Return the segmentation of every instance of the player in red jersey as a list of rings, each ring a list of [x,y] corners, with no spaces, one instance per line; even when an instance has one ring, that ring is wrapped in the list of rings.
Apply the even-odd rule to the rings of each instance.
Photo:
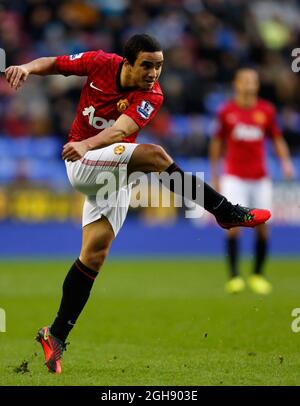
[[[210,146],[210,156],[212,175],[212,184],[233,202],[237,201],[244,205],[271,208],[271,182],[267,173],[265,151],[265,137],[270,138],[274,145],[275,150],[281,162],[283,174],[287,178],[292,177],[294,172],[287,145],[276,122],[276,112],[274,107],[271,103],[258,98],[259,80],[257,72],[252,69],[244,68],[237,71],[234,81],[234,98],[223,106],[218,116],[218,127]],[[266,224],[260,224],[256,229],[255,263],[253,273],[248,280],[250,288],[256,293],[267,294],[271,292],[272,286],[262,275],[263,267],[267,254],[268,229]],[[229,230],[227,238],[227,254],[229,261],[231,278],[225,286],[226,291],[233,293],[242,291],[245,287],[244,281],[239,275],[238,268],[238,242],[239,228]],[[222,153],[224,146],[224,175],[219,180],[219,163]]]
[[[67,56],[40,58],[24,65],[9,67],[6,71],[6,77],[12,88],[17,89],[21,86],[30,74],[46,75],[55,74],[88,76],[82,91],[76,117],[71,128],[68,142],[63,148],[62,156],[65,161],[69,180],[74,187],[86,195],[82,219],[82,246],[79,258],[75,261],[65,279],[63,286],[63,295],[57,315],[51,327],[44,327],[38,332],[37,339],[43,346],[47,366],[50,372],[61,373],[60,359],[65,348],[65,341],[87,301],[94,281],[109,251],[111,243],[122,226],[127,213],[130,195],[130,188],[127,184],[116,192],[117,205],[111,205],[98,199],[99,184],[104,173],[116,174],[121,164],[126,164],[128,175],[138,172],[166,172],[170,174],[178,174],[183,178],[184,173],[160,146],[149,144],[134,144],[137,133],[155,116],[163,101],[163,96],[158,81],[163,63],[163,53],[160,44],[153,38],[144,34],[131,37],[124,47],[124,57],[100,51],[90,52]],[[198,186],[203,187],[204,197],[203,207],[214,214],[218,223],[225,228],[240,226],[253,227],[269,219],[270,211],[251,209],[232,204],[208,185],[191,174],[193,188],[192,195],[197,195]],[[188,199],[192,199],[183,186],[180,194]]]

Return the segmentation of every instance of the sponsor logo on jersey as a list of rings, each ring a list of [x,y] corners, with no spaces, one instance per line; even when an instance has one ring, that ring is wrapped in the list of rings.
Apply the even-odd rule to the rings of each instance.
[[[266,123],[266,119],[267,119],[265,114],[261,111],[255,111],[253,114],[253,118],[254,122],[258,124],[258,125],[262,125]]]
[[[108,120],[102,117],[99,117],[95,116],[95,109],[92,105],[88,107],[85,107],[83,111],[82,112],[83,116],[87,116],[88,118],[89,124],[98,130],[102,130],[106,128],[111,127],[115,122],[115,120],[113,119]]]
[[[141,105],[137,107],[137,111],[144,119],[148,119],[153,111],[154,109],[154,108],[150,103],[150,102],[143,100],[141,103]]]
[[[123,145],[119,145],[114,148],[114,153],[117,155],[121,155],[125,150],[125,146]]]
[[[82,57],[83,53],[78,53],[70,55],[69,59],[72,60],[78,59]]]
[[[121,113],[123,113],[129,106],[129,101],[126,99],[120,99],[117,103],[117,110]]]
[[[244,124],[239,124],[237,125],[236,125],[233,131],[233,137],[235,140],[248,141],[255,141],[259,140],[263,138],[264,134],[261,128],[255,126]]]

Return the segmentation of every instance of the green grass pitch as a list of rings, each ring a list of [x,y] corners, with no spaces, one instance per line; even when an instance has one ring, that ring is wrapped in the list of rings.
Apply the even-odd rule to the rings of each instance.
[[[299,347],[300,333],[292,333],[292,308],[300,307],[299,284],[299,260],[271,260],[268,265],[268,274],[274,285],[274,291],[269,297],[260,297],[248,291],[236,296],[227,296],[223,290],[226,275],[224,260],[194,260],[145,260],[133,261],[109,260],[97,280],[89,302],[69,338],[70,344],[62,362],[63,372],[60,376],[49,374],[44,366],[41,348],[32,340],[38,328],[52,321],[58,306],[62,282],[70,263],[62,261],[0,262],[0,308],[6,309],[7,333],[0,333],[0,385],[182,385],[300,385],[300,358]],[[28,362],[28,373],[16,370],[24,360]],[[243,274],[248,275],[250,268],[250,262],[243,262]]]

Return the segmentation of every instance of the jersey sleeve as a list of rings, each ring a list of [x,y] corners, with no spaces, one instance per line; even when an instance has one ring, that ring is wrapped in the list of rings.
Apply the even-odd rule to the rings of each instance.
[[[82,76],[88,76],[91,71],[95,59],[100,51],[92,51],[70,55],[58,56],[56,59],[56,68],[57,72],[65,76],[73,75]]]
[[[280,137],[282,136],[282,132],[279,126],[276,115],[276,110],[274,106],[270,107],[269,112],[268,119],[269,117],[267,130],[266,132],[268,137],[273,138]]]
[[[133,100],[129,107],[123,112],[133,119],[139,127],[141,129],[154,118],[157,113],[163,102],[163,98],[162,94],[142,93],[144,94],[139,94],[133,98]]]
[[[225,139],[226,135],[226,128],[225,117],[225,113],[223,109],[218,112],[216,122],[216,128],[213,134],[213,137],[219,138],[221,139]]]

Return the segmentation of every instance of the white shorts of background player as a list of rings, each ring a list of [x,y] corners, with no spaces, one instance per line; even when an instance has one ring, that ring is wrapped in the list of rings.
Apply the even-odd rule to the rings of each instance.
[[[262,178],[257,180],[253,180],[245,179],[235,176],[231,175],[223,175],[220,180],[220,192],[234,204],[239,204],[243,206],[267,209],[272,211],[272,184],[271,180],[267,177]]]

